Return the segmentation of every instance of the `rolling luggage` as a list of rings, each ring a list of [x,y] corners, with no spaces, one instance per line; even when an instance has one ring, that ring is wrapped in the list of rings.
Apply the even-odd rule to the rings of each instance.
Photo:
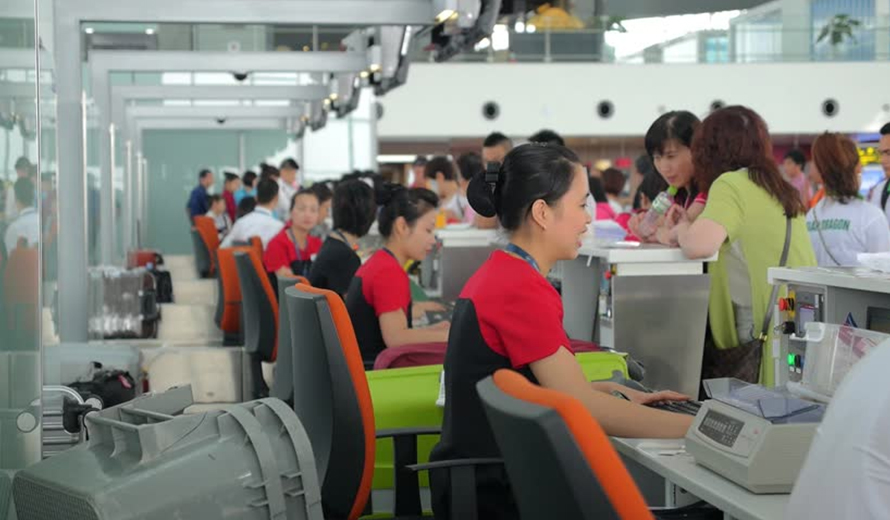
[[[125,270],[113,267],[96,267],[89,270],[91,289],[91,315],[89,323],[89,333],[92,338],[103,339],[115,339],[124,338],[147,339],[157,337],[160,317],[160,307],[158,302],[156,281],[154,275],[144,268]]]

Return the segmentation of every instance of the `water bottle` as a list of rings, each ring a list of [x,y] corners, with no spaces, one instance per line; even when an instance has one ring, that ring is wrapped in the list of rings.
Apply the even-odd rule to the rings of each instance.
[[[675,186],[670,186],[667,191],[661,192],[652,203],[650,208],[641,222],[639,230],[642,237],[648,237],[655,233],[657,227],[658,219],[666,213],[673,204],[675,196],[678,190]]]

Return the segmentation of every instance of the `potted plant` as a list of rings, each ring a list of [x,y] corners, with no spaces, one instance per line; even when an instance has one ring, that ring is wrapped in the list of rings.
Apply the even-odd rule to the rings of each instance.
[[[846,14],[838,14],[829,19],[827,23],[823,26],[815,43],[819,44],[827,40],[830,45],[829,52],[830,58],[833,60],[837,57],[838,49],[848,41],[859,43],[854,34],[854,30],[861,26],[861,21],[852,18]]]

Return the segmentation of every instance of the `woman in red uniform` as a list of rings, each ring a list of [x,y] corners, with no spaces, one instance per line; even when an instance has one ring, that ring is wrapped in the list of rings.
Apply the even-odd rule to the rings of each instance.
[[[430,191],[422,188],[409,189],[390,184],[383,186],[377,202],[381,205],[378,216],[378,228],[385,241],[384,248],[376,252],[356,273],[350,285],[345,301],[366,367],[372,367],[378,354],[385,349],[411,344],[447,342],[449,322],[442,322],[427,328],[412,328],[413,313],[445,310],[437,303],[425,302],[412,305],[409,278],[403,267],[410,260],[422,261],[435,244],[434,232],[438,197]]]
[[[503,368],[515,369],[537,384],[571,395],[583,403],[608,434],[622,437],[683,438],[693,418],[639,405],[652,402],[687,399],[673,392],[640,393],[614,383],[588,383],[572,351],[564,329],[561,298],[545,277],[557,261],[576,259],[583,235],[591,221],[586,207],[589,193],[587,175],[574,152],[557,145],[527,144],[511,150],[497,175],[477,174],[468,191],[470,203],[481,216],[497,217],[511,240],[505,251],[495,251],[466,284],[456,305],[445,363],[446,404],[441,440],[432,453],[431,460],[500,457],[476,390],[477,382]],[[478,518],[494,519],[519,517],[504,469],[490,466],[477,468]],[[448,518],[449,489],[441,474],[433,474],[433,505],[437,518]],[[617,390],[628,400],[610,395]]]
[[[278,276],[292,277],[297,276],[308,276],[312,261],[321,248],[322,242],[320,238],[312,236],[308,233],[318,224],[319,201],[317,195],[312,190],[304,189],[295,194],[291,202],[291,220],[280,233],[273,238],[268,245],[264,254],[264,264],[268,273]]]

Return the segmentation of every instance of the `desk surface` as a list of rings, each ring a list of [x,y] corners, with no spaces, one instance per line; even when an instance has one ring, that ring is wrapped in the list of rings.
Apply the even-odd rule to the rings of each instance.
[[[685,442],[681,440],[635,439],[613,438],[613,444],[621,454],[630,458],[701,499],[740,520],[780,520],[784,518],[790,495],[757,495],[752,493],[709,470],[696,464],[692,456],[685,452]],[[682,453],[674,455],[658,455],[659,452],[683,449]]]
[[[687,258],[679,248],[670,248],[665,246],[652,244],[643,244],[636,247],[618,246],[611,246],[607,244],[597,244],[590,246],[586,245],[579,250],[579,257],[589,257],[604,258],[606,262],[614,264],[621,263],[700,263],[715,261],[717,256],[705,259],[692,260]]]
[[[862,268],[848,267],[805,267],[801,268],[769,268],[768,277],[770,283],[783,283],[788,282],[815,285],[820,285],[850,289],[870,292],[890,294],[890,275]]]

